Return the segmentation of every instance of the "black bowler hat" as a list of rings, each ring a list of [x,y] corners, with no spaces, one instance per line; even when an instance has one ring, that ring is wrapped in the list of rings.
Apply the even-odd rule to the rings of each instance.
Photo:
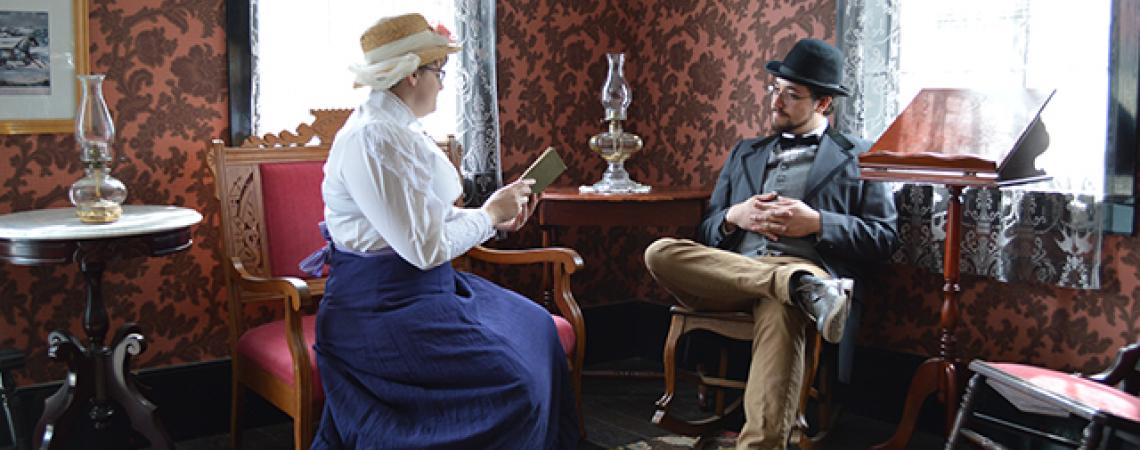
[[[851,95],[849,89],[841,84],[843,75],[843,58],[839,50],[833,46],[821,40],[808,38],[798,41],[789,52],[783,61],[770,61],[764,66],[768,71],[778,77],[813,87],[832,95],[841,96]]]

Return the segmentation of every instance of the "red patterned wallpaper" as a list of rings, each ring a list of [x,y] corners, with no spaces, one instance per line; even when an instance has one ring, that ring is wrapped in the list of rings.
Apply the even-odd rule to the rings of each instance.
[[[765,133],[766,102],[758,95],[768,80],[762,63],[782,56],[797,38],[808,36],[835,40],[835,1],[780,2],[766,7],[755,2],[702,0],[579,2],[503,0],[498,3],[500,100],[505,176],[514,177],[546,145],[558,145],[570,168],[560,184],[590,183],[599,179],[604,165],[583,144],[602,128],[599,92],[606,73],[605,51],[627,51],[626,74],[635,92],[627,128],[645,138],[647,148],[626,164],[635,179],[654,185],[709,186],[737,138]],[[193,250],[174,256],[118,262],[108,266],[105,288],[113,328],[128,319],[141,321],[150,345],[138,365],[152,367],[223,358],[227,353],[222,275],[216,254],[218,209],[206,163],[206,141],[228,134],[223,0],[92,0],[90,20],[92,70],[108,73],[106,92],[119,131],[116,147],[127,157],[113,172],[131,188],[128,203],[175,204],[198,209],[207,219],[195,229]],[[966,355],[1034,362],[1058,368],[1100,368],[1116,347],[1136,339],[1140,302],[1134,301],[1140,281],[1140,237],[1112,237],[1105,240],[1104,289],[1093,293],[974,279],[964,279],[960,346]],[[46,357],[46,332],[60,327],[81,333],[82,284],[75,266],[23,267],[0,263],[0,347],[20,348],[29,354],[28,366],[17,373],[20,384],[58,380],[65,371]],[[564,233],[564,242],[580,250],[587,269],[575,277],[575,293],[583,305],[592,306],[633,298],[668,301],[649,279],[640,261],[642,249],[658,236],[684,234],[692,230],[584,227]],[[0,136],[0,213],[68,205],[65,188],[81,175],[71,135]],[[880,294],[868,300],[862,343],[895,350],[925,353],[935,350],[941,276],[897,267],[873,283]],[[539,238],[533,225],[507,245],[535,244]]]
[[[1026,362],[1067,371],[1098,372],[1108,366],[1118,347],[1140,340],[1140,252],[1137,248],[1140,237],[1105,236],[1102,252],[1102,289],[1095,291],[1074,290],[1029,283],[1001,283],[972,276],[961,279],[960,320],[957,335],[958,354],[965,358]],[[941,275],[902,266],[890,266],[890,273],[884,273],[873,283],[874,292],[868,296],[860,342],[868,345],[932,356],[938,351],[942,280]]]
[[[634,180],[656,186],[711,187],[731,147],[740,137],[765,134],[767,110],[763,87],[771,81],[762,64],[784,55],[800,37],[835,38],[835,1],[776,2],[775,7],[756,2],[691,1],[573,2],[507,0],[498,3],[498,70],[504,177],[513,180],[548,144],[558,147],[569,168],[555,184],[577,186],[599,180],[606,164],[585,145],[591,136],[605,130],[600,94],[608,69],[606,52],[626,52],[625,75],[634,93],[624,129],[642,136],[646,146],[625,164]],[[563,230],[558,243],[578,249],[587,264],[574,281],[576,296],[583,305],[599,305],[637,298],[669,303],[669,295],[655,286],[642,263],[642,251],[658,236],[692,235],[693,229],[597,227]],[[511,245],[538,245],[537,230],[531,229]]]
[[[117,130],[115,148],[123,157],[112,172],[129,187],[128,204],[169,204],[195,208],[206,220],[194,229],[192,250],[167,257],[121,261],[109,264],[104,275],[104,293],[113,330],[126,320],[140,321],[149,344],[138,365],[146,367],[215,359],[228,355],[224,304],[220,298],[223,276],[218,263],[216,247],[218,208],[206,163],[206,141],[227,134],[227,82],[223,1],[95,0],[90,3],[90,70],[107,74],[104,90]],[[83,284],[76,265],[28,267],[0,264],[0,346],[24,350],[29,356],[26,368],[18,372],[20,383],[59,380],[64,374],[64,366],[47,359],[47,331],[63,328],[82,336]],[[0,194],[0,213],[69,205],[66,188],[82,175],[72,134],[54,135],[13,135],[0,137],[0,168],[5,188]]]

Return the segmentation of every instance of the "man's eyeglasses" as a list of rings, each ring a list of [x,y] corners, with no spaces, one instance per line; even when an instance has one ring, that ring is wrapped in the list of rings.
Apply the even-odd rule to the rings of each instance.
[[[439,81],[442,83],[446,75],[446,71],[442,68],[438,67],[425,66],[420,69],[427,71],[433,72],[436,74]]]
[[[798,102],[810,97],[810,95],[806,95],[795,92],[790,89],[790,87],[781,88],[775,85],[768,85],[766,88],[767,94],[771,97],[778,97],[785,103],[791,103]]]

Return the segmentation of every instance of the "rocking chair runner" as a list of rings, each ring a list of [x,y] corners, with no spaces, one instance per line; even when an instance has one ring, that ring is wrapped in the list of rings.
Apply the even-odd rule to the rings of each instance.
[[[299,450],[310,447],[324,398],[312,349],[316,307],[324,293],[325,277],[315,278],[298,270],[296,264],[325,243],[316,228],[323,217],[323,203],[320,196],[323,165],[336,133],[350,114],[351,110],[314,110],[315,122],[298,126],[296,135],[288,132],[249,139],[239,147],[227,147],[220,139],[211,142],[212,164],[222,209],[222,260],[227,263],[226,278],[229,296],[229,321],[233,379],[231,430],[232,447],[239,449],[243,400],[246,390],[256,393],[294,419],[294,447]],[[582,315],[570,289],[570,275],[582,267],[581,257],[571,249],[492,250],[479,246],[462,257],[494,264],[543,264],[553,281],[552,297],[560,339],[569,360],[577,407],[581,411],[581,371],[585,348],[585,330]],[[459,151],[453,138],[441,145],[453,158]],[[579,415],[580,434],[584,434],[584,423]],[[468,263],[456,260],[456,267],[463,267]]]

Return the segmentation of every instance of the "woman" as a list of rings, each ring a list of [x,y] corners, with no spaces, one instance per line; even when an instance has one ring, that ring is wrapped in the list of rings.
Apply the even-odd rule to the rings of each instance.
[[[496,191],[480,209],[452,206],[461,193],[461,182],[449,160],[423,131],[418,119],[434,111],[447,56],[459,49],[431,29],[422,16],[415,14],[381,19],[360,38],[367,65],[354,68],[357,84],[373,88],[368,100],[355,110],[336,137],[325,167],[323,191],[326,224],[332,245],[331,274],[318,314],[315,350],[326,397],[324,413],[312,448],[564,449],[576,447],[577,429],[567,364],[549,314],[530,300],[471,274],[455,272],[448,261],[493,236],[496,230],[517,230],[533,212],[529,180],[519,180]]]

